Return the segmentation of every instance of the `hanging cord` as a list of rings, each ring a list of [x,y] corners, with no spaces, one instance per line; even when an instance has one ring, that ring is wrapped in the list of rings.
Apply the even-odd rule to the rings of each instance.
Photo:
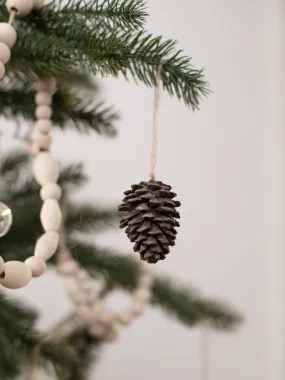
[[[155,180],[155,170],[157,158],[157,154],[158,132],[158,114],[160,99],[160,82],[162,70],[164,62],[161,62],[158,67],[156,78],[154,97],[153,119],[153,131],[152,140],[151,161],[151,167],[150,171],[149,180]]]
[[[210,328],[206,322],[202,327],[201,330],[201,380],[210,380],[210,370],[209,366],[210,354],[209,340]]]
[[[15,10],[11,11],[9,18],[8,23],[9,24],[11,25],[12,24],[17,13],[17,12],[18,11]]]

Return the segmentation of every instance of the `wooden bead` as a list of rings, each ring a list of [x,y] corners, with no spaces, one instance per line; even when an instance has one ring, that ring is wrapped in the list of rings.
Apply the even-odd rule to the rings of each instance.
[[[150,301],[151,297],[151,291],[148,289],[141,288],[141,289],[136,290],[133,295],[134,299],[143,301],[147,302]]]
[[[33,1],[34,5],[34,8],[37,9],[41,9],[44,5],[44,0],[35,0]]]
[[[35,157],[36,156],[40,153],[39,147],[38,146],[36,142],[32,142],[28,147],[29,151],[30,154]]]
[[[61,197],[62,195],[62,191],[59,185],[55,183],[48,183],[41,188],[40,195],[43,201],[44,200],[53,199],[58,201]]]
[[[35,88],[37,92],[46,92],[53,93],[56,89],[56,82],[55,78],[47,78],[43,80],[39,79],[38,79],[35,84]]]
[[[0,63],[0,79],[2,79],[4,77],[5,73],[5,67],[3,63],[1,61]]]
[[[154,279],[154,278],[152,274],[145,273],[140,276],[138,280],[138,285],[142,287],[143,288],[149,288],[153,285]]]
[[[58,231],[60,228],[61,223],[62,219],[62,213],[59,204],[56,200],[52,199],[47,199],[43,204],[40,214],[40,218],[43,228],[46,232],[49,231]]]
[[[106,309],[102,310],[102,311],[99,316],[99,320],[102,321],[102,322],[108,324],[106,323],[111,323],[115,318],[114,314],[111,310]]]
[[[35,124],[35,129],[39,132],[45,134],[49,134],[52,129],[53,126],[51,120],[47,119],[40,119],[42,120],[37,120]]]
[[[50,231],[45,233],[38,239],[36,243],[34,255],[40,257],[46,261],[50,259],[53,256],[57,249],[59,241],[59,234],[54,231]]]
[[[111,328],[107,330],[105,334],[102,334],[101,338],[105,341],[109,342],[113,342],[117,340],[119,335],[118,334],[117,330],[113,329],[115,328]]]
[[[89,280],[89,275],[87,271],[83,269],[80,269],[77,274],[76,276],[79,281],[84,281]]]
[[[146,304],[143,302],[136,300],[134,300],[131,305],[130,308],[130,313],[135,316],[137,316],[141,315],[145,311],[147,304]]]
[[[69,260],[64,261],[57,265],[57,272],[62,275],[73,275],[77,272],[78,268],[78,267],[77,263],[73,260],[69,259]]]
[[[32,11],[33,7],[33,0],[7,0],[6,2],[6,6],[9,12],[16,11],[17,16],[23,17],[30,13]]]
[[[52,102],[52,95],[48,92],[41,91],[36,94],[35,101],[37,105],[45,105],[50,106]]]
[[[69,249],[62,249],[62,247],[60,251],[57,259],[58,263],[66,262],[67,261],[71,260],[71,256],[69,251],[67,250]]]
[[[37,119],[50,119],[52,114],[52,110],[50,106],[44,105],[39,105],[41,106],[37,106],[35,111],[35,115]]]
[[[127,311],[122,311],[118,313],[115,318],[117,322],[121,324],[126,326],[127,325],[131,324],[133,317],[131,313]]]
[[[27,285],[30,281],[32,277],[32,273],[30,269],[24,263],[17,261],[11,261],[4,264],[4,274],[5,272],[4,278],[0,279],[0,283],[5,287],[11,289],[18,289],[23,287]]]
[[[38,151],[49,151],[51,144],[52,140],[51,136],[50,136],[46,134],[42,134],[37,136],[34,142],[37,146],[38,147]]]
[[[87,324],[89,324],[93,323],[94,319],[94,316],[92,315],[92,311],[88,306],[84,305],[80,305],[77,309],[77,314],[80,318],[81,320]]]
[[[71,299],[76,303],[82,303],[83,297],[84,299],[84,294],[83,294],[79,285],[75,279],[71,277],[65,282],[66,286],[66,289]]]
[[[103,324],[99,322],[99,324],[96,320],[96,323],[88,328],[89,332],[94,336],[98,338],[99,337],[100,337],[106,333],[106,326]]]
[[[0,25],[0,42],[4,43],[5,44],[10,48],[12,48],[14,45],[17,39],[17,35],[15,30],[11,25],[7,23],[1,22]]]
[[[101,313],[103,312],[105,308],[103,302],[99,300],[95,303],[95,304],[93,308],[92,307],[92,311],[94,315],[96,318],[100,317]]]
[[[60,172],[59,165],[57,161],[53,159],[51,155],[47,152],[43,152],[39,153],[35,160],[34,165],[34,174],[35,178],[39,184],[43,186],[44,185],[48,183],[54,183],[58,180]]]
[[[41,257],[37,256],[32,256],[27,259],[26,259],[25,263],[30,269],[32,273],[32,277],[38,277],[42,275],[45,272],[46,268],[46,263]]]
[[[4,265],[5,263],[2,257],[0,255],[0,275],[3,273],[4,269]]]
[[[91,291],[86,294],[86,299],[87,303],[88,303],[94,307],[94,305],[98,300],[99,296],[97,292],[94,290]]]
[[[82,288],[87,294],[87,292],[89,293],[93,293],[93,284],[90,278],[88,278],[84,280],[81,283]]]
[[[6,64],[9,60],[11,56],[11,52],[10,49],[5,43],[1,42],[0,43],[0,61],[4,64]]]

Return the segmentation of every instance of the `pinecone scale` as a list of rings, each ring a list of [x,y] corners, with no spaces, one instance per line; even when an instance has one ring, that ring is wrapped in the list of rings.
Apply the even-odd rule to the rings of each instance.
[[[134,243],[134,251],[139,253],[141,259],[150,263],[154,263],[165,259],[170,250],[169,247],[175,245],[177,232],[175,228],[179,227],[179,223],[176,219],[180,218],[180,214],[175,209],[181,205],[179,201],[173,200],[177,195],[171,191],[171,186],[167,185],[160,181],[148,181],[133,185],[131,190],[126,190],[123,202],[119,207],[119,211],[127,212],[120,222],[120,228],[126,228],[125,232],[132,243]]]

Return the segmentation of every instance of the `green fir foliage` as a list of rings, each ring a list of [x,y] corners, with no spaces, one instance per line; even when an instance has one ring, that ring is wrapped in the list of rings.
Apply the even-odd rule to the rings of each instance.
[[[164,89],[194,109],[199,107],[200,100],[208,94],[209,90],[203,74],[203,70],[194,68],[190,59],[179,50],[175,41],[171,40],[165,40],[161,37],[153,36],[143,29],[146,15],[144,2],[140,0],[108,1],[93,0],[89,1],[72,1],[65,2],[52,2],[40,10],[35,10],[26,17],[15,20],[19,38],[13,50],[12,57],[7,66],[7,72],[12,82],[20,78],[32,82],[35,76],[54,76],[60,79],[63,76],[75,77],[87,73],[118,76],[121,72],[126,78],[132,77],[135,81],[142,82],[149,86],[155,86],[158,67],[163,61],[163,67],[161,77]],[[0,15],[3,20],[8,17],[7,12],[2,5]]]

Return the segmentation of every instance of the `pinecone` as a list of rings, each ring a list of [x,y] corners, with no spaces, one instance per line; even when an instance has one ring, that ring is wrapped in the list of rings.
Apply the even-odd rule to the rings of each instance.
[[[175,209],[181,205],[179,201],[172,200],[177,195],[171,191],[171,187],[159,181],[152,181],[147,182],[141,182],[135,185],[131,185],[132,189],[125,192],[126,197],[123,200],[123,204],[119,206],[119,211],[125,211],[127,213],[120,222],[120,228],[126,228],[126,233],[132,243],[134,241],[134,251],[140,253],[140,258],[149,263],[155,263],[160,260],[164,260],[169,251],[169,246],[174,246],[177,232],[175,228],[180,225],[175,218],[180,218],[180,214]]]

